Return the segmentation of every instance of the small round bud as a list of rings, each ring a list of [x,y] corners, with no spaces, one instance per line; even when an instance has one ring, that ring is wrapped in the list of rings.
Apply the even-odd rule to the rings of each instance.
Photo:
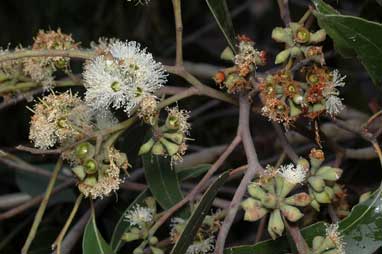
[[[141,248],[139,247],[135,249],[134,248],[133,254],[143,254],[144,252],[145,251]]]
[[[323,179],[321,177],[317,176],[313,176],[309,177],[308,181],[311,187],[317,192],[321,192],[323,191],[325,187],[325,183]]]
[[[97,162],[93,159],[88,159],[84,164],[85,170],[87,174],[92,174],[96,173],[97,169]]]
[[[156,245],[158,242],[158,238],[154,236],[152,237],[150,237],[149,240],[150,245]]]

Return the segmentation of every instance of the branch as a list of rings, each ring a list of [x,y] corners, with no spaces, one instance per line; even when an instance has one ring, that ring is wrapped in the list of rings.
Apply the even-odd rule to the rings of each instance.
[[[239,128],[239,133],[242,139],[243,144],[248,163],[248,168],[237,189],[232,200],[228,209],[227,214],[223,223],[220,229],[216,243],[215,254],[223,254],[225,242],[230,228],[233,222],[239,207],[241,201],[245,193],[247,185],[248,185],[255,175],[255,174],[264,170],[259,162],[250,131],[249,123],[250,115],[250,104],[247,97],[241,95],[240,100],[240,105]]]
[[[288,26],[291,21],[290,13],[288,4],[288,0],[278,0],[278,3],[280,11],[280,15],[283,21],[285,26]]]
[[[183,28],[181,10],[181,0],[172,0],[173,7],[174,11],[175,22],[176,34],[176,66],[182,66],[183,64],[183,41],[182,43],[183,37],[182,39]]]
[[[19,59],[33,57],[66,57],[78,59],[82,59],[86,60],[91,59],[95,56],[95,52],[90,50],[22,50],[18,51],[14,51],[6,54],[0,55],[0,62],[2,62]]]
[[[285,134],[278,123],[272,122],[272,124],[274,128],[279,139],[280,143],[283,148],[284,151],[288,156],[296,165],[299,159],[299,157],[298,156],[292,147],[289,143],[285,135]]]

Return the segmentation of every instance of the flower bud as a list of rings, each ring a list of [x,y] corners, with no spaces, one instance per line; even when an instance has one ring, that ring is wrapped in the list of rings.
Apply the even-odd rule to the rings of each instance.
[[[317,254],[318,253],[326,253],[326,251],[332,249],[336,248],[336,246],[334,242],[328,237],[326,237],[322,242],[320,246],[315,250]],[[336,253],[338,253],[337,251]]]
[[[310,162],[312,169],[316,169],[320,167],[325,158],[324,155],[323,151],[320,149],[315,149],[313,148],[310,153],[309,158],[310,158]]]
[[[293,117],[300,115],[303,112],[290,100],[288,100],[290,108],[290,116]]]
[[[180,132],[175,132],[177,133],[165,133],[162,135],[166,138],[179,145],[184,141],[184,134]]]
[[[172,156],[176,154],[179,150],[179,145],[173,143],[169,141],[164,138],[160,138],[160,141],[164,146],[165,147],[168,154],[168,155]]]
[[[148,197],[144,199],[144,202],[147,206],[149,208],[155,211],[156,211],[156,200],[152,197]]]
[[[87,159],[89,160],[85,161],[84,165],[83,165],[87,174],[93,174],[97,172],[97,162],[93,159]]]
[[[94,146],[92,145],[88,142],[84,142],[76,146],[75,151],[75,155],[80,159],[90,158],[94,156],[95,150]]]
[[[297,166],[303,167],[302,168],[306,171],[308,171],[310,167],[310,165],[308,161],[309,160],[307,160],[304,158],[299,158],[298,163],[297,161]]]
[[[86,175],[85,170],[85,168],[84,167],[79,165],[80,166],[77,166],[71,169],[72,171],[77,177],[79,179],[82,181],[83,181]]]
[[[311,203],[311,199],[309,195],[306,193],[302,192],[291,196],[285,199],[285,203],[289,205],[298,206],[302,207],[306,206]]]
[[[264,216],[268,212],[265,208],[261,207],[261,203],[258,201],[252,198],[248,198],[241,203],[242,208],[245,210],[244,220],[249,221],[256,221]]]
[[[97,184],[97,180],[95,176],[91,175],[93,176],[87,176],[84,181],[83,183],[86,185],[91,186],[93,186]]]
[[[319,30],[314,33],[310,33],[310,36],[309,43],[314,44],[316,44],[325,40],[326,38],[326,33],[324,29],[321,29]]]
[[[164,254],[163,250],[159,249],[160,248],[153,247],[151,246],[150,248],[153,254]]]
[[[286,49],[277,54],[275,61],[275,64],[279,64],[283,63],[287,60],[288,60],[289,57],[291,53],[291,50],[290,49]]]
[[[325,238],[322,236],[317,236],[315,237],[314,237],[312,245],[312,249],[315,250],[319,248],[323,242]]]
[[[323,179],[319,176],[312,176],[308,178],[308,181],[310,185],[314,190],[314,191],[318,192],[322,192],[323,191],[325,187],[325,183]]]
[[[276,208],[277,204],[278,204],[278,200],[276,196],[274,194],[268,193],[267,193],[265,197],[262,201],[263,206],[266,208],[270,208],[272,209]]]
[[[315,199],[316,200],[318,201],[316,202],[323,203],[330,203],[331,201],[330,195],[325,191],[321,192],[313,192]]]
[[[150,151],[154,145],[155,141],[151,138],[151,139],[142,145],[139,150],[138,155],[142,155],[147,153],[150,152]]]
[[[266,194],[266,192],[256,183],[252,183],[248,185],[247,189],[250,195],[254,198],[258,200],[263,200],[265,198]]]
[[[293,206],[287,205],[282,205],[280,208],[284,217],[286,217],[289,221],[294,222],[298,221],[300,219],[304,216],[303,213],[301,213],[299,209]]]
[[[149,238],[149,244],[152,245],[156,245],[158,242],[158,238],[154,236],[153,236]]]
[[[285,29],[281,27],[277,27],[273,29],[272,34],[272,39],[273,39],[278,42],[282,42],[286,43],[290,41],[290,33]]]
[[[136,247],[138,248],[134,249],[133,254],[143,254],[144,252],[144,250],[140,247]]]
[[[370,190],[369,192],[364,193],[360,196],[359,201],[359,203],[361,203],[369,199],[371,195],[371,194]]]
[[[129,242],[137,240],[140,238],[140,235],[135,233],[127,232],[128,233],[124,233],[121,238],[123,240],[127,242]]]
[[[335,195],[335,194],[332,188],[328,186],[325,186],[324,191],[329,195],[330,199],[333,199]]]
[[[334,168],[329,166],[326,166],[319,168],[316,173],[317,176],[321,176],[324,180],[333,181],[335,181],[339,179],[342,174],[342,170],[338,168]]]
[[[136,227],[132,227],[130,231],[131,232],[136,234],[140,234],[141,229],[140,231],[140,229]]]
[[[279,197],[282,198],[286,197],[293,189],[296,185],[296,183],[289,182],[289,181],[284,178],[283,179],[284,181],[283,182],[282,189],[279,191],[277,191]]]
[[[318,200],[313,199],[311,203],[310,204],[318,213],[320,210],[320,204],[316,201]]]
[[[161,142],[157,141],[159,142],[157,142],[153,145],[152,150],[151,149],[152,154],[157,155],[164,155],[165,153],[165,149]]]
[[[290,55],[295,58],[300,57],[303,53],[303,51],[298,47],[292,47],[290,50]]]
[[[222,52],[220,56],[221,60],[232,61],[233,63],[235,56],[233,52],[230,47],[226,47]]]
[[[276,209],[271,213],[268,225],[268,231],[272,239],[276,239],[277,235],[280,236],[281,236],[284,230],[284,224],[282,219],[281,214],[279,209]]]

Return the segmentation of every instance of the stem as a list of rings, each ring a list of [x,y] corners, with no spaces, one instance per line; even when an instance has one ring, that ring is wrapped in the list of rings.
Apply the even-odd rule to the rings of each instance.
[[[283,216],[283,220],[287,230],[295,243],[297,250],[299,254],[308,254],[309,252],[309,248],[298,227],[299,226],[289,224],[285,218]]]
[[[225,242],[229,231],[233,222],[239,207],[241,201],[245,193],[247,186],[252,179],[256,173],[261,172],[264,170],[260,164],[257,155],[256,151],[250,131],[249,123],[250,115],[250,104],[246,96],[241,96],[240,101],[239,131],[243,144],[248,163],[248,168],[238,187],[230,204],[227,214],[223,223],[220,229],[216,243],[215,252],[217,254],[223,254]]]
[[[281,128],[280,125],[274,122],[272,122],[272,124],[274,128],[279,139],[280,143],[283,148],[284,151],[288,156],[296,165],[299,159],[299,158],[295,151],[294,151],[292,147],[289,143],[285,135],[285,134]]]
[[[57,238],[54,243],[53,242],[52,249],[54,249],[56,245],[57,247],[57,254],[61,254],[61,247],[62,241],[65,235],[75,216],[77,212],[83,198],[83,194],[80,194],[77,198],[74,205],[72,210],[64,226],[60,232]]]
[[[173,7],[174,11],[175,22],[176,36],[176,66],[182,66],[183,64],[183,40],[182,36],[183,30],[182,18],[181,9],[181,0],[172,0]]]
[[[59,172],[61,170],[63,163],[63,159],[60,157],[57,162],[46,190],[45,195],[36,214],[30,231],[22,249],[21,253],[23,254],[27,254],[31,244],[35,237],[40,223],[44,214],[50,197],[55,183]]]
[[[280,11],[280,15],[286,27],[287,26],[288,26],[291,21],[290,13],[288,4],[288,0],[279,0],[277,1],[279,6]]]
[[[0,56],[0,62],[8,61],[13,60],[31,57],[53,57],[57,56],[74,58],[88,60],[88,59],[92,59],[95,55],[95,51],[85,50],[23,50],[19,51],[15,51]]]

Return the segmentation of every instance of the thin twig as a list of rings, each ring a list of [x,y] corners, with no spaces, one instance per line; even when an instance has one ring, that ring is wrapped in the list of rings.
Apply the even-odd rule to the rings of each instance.
[[[299,254],[305,254],[309,253],[309,249],[307,244],[300,231],[297,225],[291,224],[289,224],[287,220],[284,217],[283,220],[287,230],[295,243],[297,250]]]
[[[283,148],[284,151],[292,161],[293,161],[296,165],[299,159],[298,155],[296,153],[289,143],[285,135],[285,134],[281,128],[280,125],[274,122],[272,122],[272,124],[274,128],[279,139],[280,143]]]
[[[0,62],[2,62],[19,59],[33,57],[51,57],[55,56],[66,57],[81,59],[87,60],[92,58],[95,56],[95,52],[90,50],[19,50],[21,51],[16,51],[10,52],[6,54],[2,54],[0,57]]]
[[[53,188],[60,170],[61,170],[63,162],[63,159],[60,157],[57,162],[51,178],[48,185],[46,190],[45,195],[35,216],[34,221],[31,228],[27,238],[21,251],[22,254],[27,254],[30,246],[36,235],[39,226],[46,209],[49,200],[52,193]]]
[[[287,27],[291,21],[290,13],[289,9],[288,0],[278,0],[278,3],[280,11],[280,15],[283,21],[285,26]]]
[[[173,7],[174,11],[175,22],[176,36],[176,66],[182,66],[183,64],[183,41],[182,43],[183,37],[182,38],[183,28],[182,20],[181,7],[181,0],[172,0]]]

